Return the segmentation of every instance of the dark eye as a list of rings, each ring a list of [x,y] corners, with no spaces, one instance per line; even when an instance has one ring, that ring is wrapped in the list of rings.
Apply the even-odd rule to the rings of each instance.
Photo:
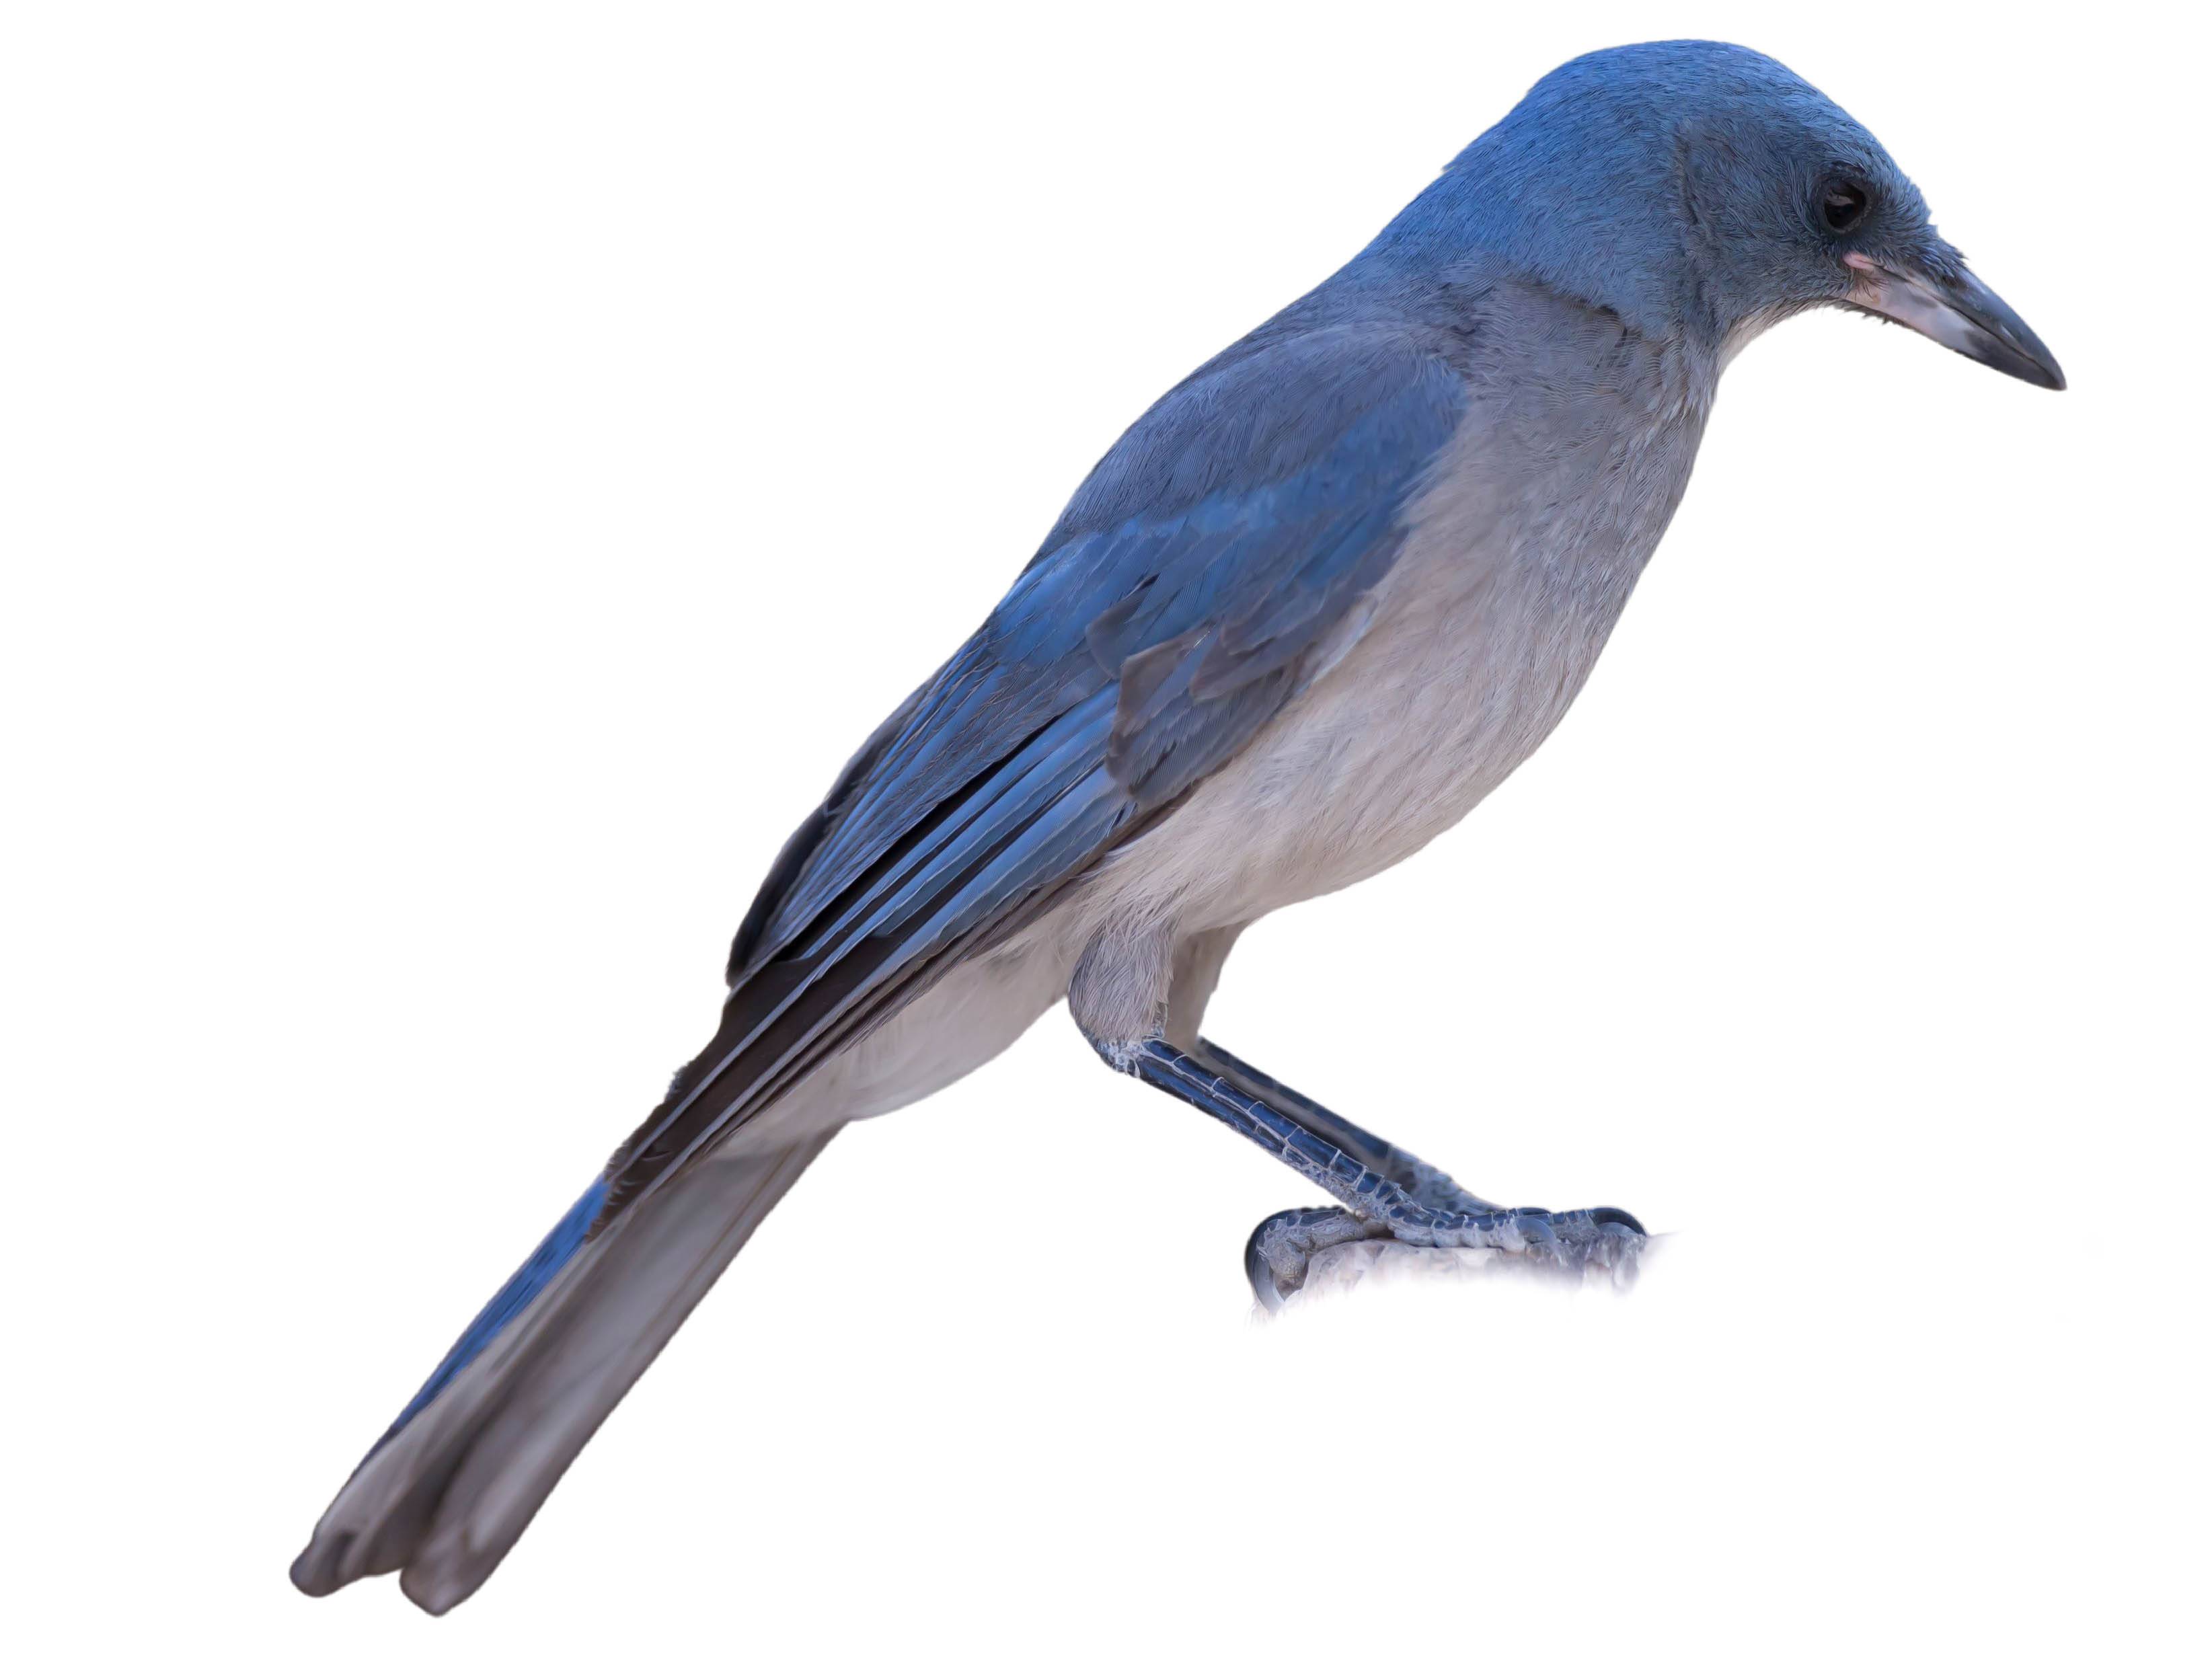
[[[1846,235],[1858,228],[1866,218],[1871,204],[1865,187],[1848,179],[1830,179],[1820,186],[1818,199],[1819,210],[1822,222],[1832,234]]]

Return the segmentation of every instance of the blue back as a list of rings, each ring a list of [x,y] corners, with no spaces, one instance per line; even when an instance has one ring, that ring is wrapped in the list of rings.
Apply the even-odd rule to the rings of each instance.
[[[1015,930],[1072,879],[1232,757],[1298,693],[1330,637],[1388,571],[1404,539],[1404,512],[1464,418],[1466,352],[1486,327],[1486,297],[1500,280],[1532,283],[1607,315],[1622,331],[1716,343],[1728,327],[1789,290],[1801,174],[1843,161],[1897,180],[1887,155],[1848,117],[1778,64],[1735,46],[1674,41],[1589,55],[1549,75],[1332,279],[1187,378],[1133,424],[1080,486],[1036,556],[980,629],[872,737],[775,864],[735,940],[721,1027],[586,1194],[462,1337],[392,1429],[410,1420],[625,1209],[950,966]],[[1924,210],[1901,179],[1905,235],[1924,232]]]

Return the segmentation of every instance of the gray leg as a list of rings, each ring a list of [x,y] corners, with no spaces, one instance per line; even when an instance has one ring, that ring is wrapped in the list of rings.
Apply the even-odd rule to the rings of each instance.
[[[1498,1249],[1577,1271],[1586,1266],[1611,1267],[1633,1255],[1644,1234],[1633,1217],[1616,1208],[1557,1212],[1534,1208],[1502,1209],[1476,1199],[1436,1170],[1202,1042],[1191,1053],[1157,1036],[1135,1044],[1098,1043],[1109,1063],[1196,1107],[1258,1144],[1326,1190],[1341,1208],[1285,1212],[1262,1223],[1247,1246],[1246,1271],[1262,1304],[1275,1309],[1303,1284],[1312,1255],[1340,1243],[1384,1237],[1421,1247]]]
[[[1450,1176],[1201,1037],[1194,1042],[1194,1057],[1277,1109],[1308,1133],[1353,1152],[1365,1165],[1406,1190],[1420,1205],[1443,1210],[1491,1212],[1500,1209],[1462,1188]],[[1285,1210],[1261,1221],[1248,1241],[1243,1259],[1247,1277],[1261,1304],[1273,1312],[1304,1283],[1311,1260],[1322,1251],[1346,1243],[1393,1237],[1387,1221],[1363,1218],[1346,1208],[1321,1207]]]
[[[1261,1223],[1246,1248],[1247,1273],[1262,1305],[1276,1309],[1304,1282],[1309,1261],[1319,1251],[1363,1239],[1425,1248],[1480,1246],[1513,1253],[1516,1259],[1578,1270],[1586,1264],[1611,1268],[1632,1259],[1644,1232],[1626,1212],[1595,1209],[1559,1215],[1540,1209],[1504,1209],[1480,1199],[1434,1168],[1199,1037],[1198,1027],[1238,928],[1181,937],[1155,927],[1100,932],[1086,949],[1070,983],[1069,1006],[1079,1028],[1108,1062],[1208,1113],[1321,1185],[1340,1206],[1284,1212]]]
[[[1202,1037],[1190,1050],[1195,1059],[1273,1106],[1304,1129],[1353,1153],[1370,1168],[1406,1189],[1418,1202],[1441,1209],[1491,1212],[1500,1208],[1464,1190],[1450,1176],[1281,1083]]]

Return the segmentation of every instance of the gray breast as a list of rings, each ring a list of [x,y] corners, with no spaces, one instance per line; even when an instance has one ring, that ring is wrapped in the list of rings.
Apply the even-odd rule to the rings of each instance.
[[[1585,680],[1684,490],[1710,404],[1713,373],[1684,351],[1628,333],[1612,318],[1532,289],[1498,290],[1466,362],[1470,411],[1411,510],[1408,542],[1366,612],[1350,620],[1332,662],[1235,761],[1200,786],[1157,828],[1114,854],[1089,888],[1081,927],[1172,916],[1184,933],[1249,921],[1268,910],[1351,884],[1400,860],[1467,813],[1548,736]],[[1487,340],[1542,341],[1540,350],[1509,352]]]

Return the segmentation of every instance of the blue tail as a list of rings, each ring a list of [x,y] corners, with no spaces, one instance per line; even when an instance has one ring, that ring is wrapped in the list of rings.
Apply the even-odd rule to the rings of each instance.
[[[580,1249],[591,1226],[605,1206],[610,1188],[604,1176],[592,1184],[473,1320],[369,1453],[371,1457],[435,1399],[490,1344],[496,1335],[537,1298]]]

